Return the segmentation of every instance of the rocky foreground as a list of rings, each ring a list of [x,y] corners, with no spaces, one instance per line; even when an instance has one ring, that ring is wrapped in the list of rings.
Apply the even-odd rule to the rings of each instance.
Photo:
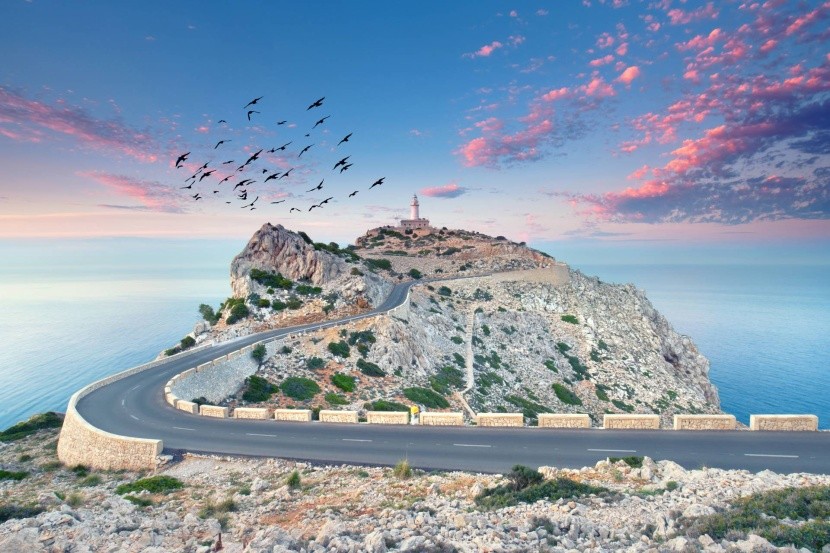
[[[428,472],[349,466],[318,466],[275,459],[255,460],[189,456],[166,467],[158,474],[180,480],[182,487],[166,493],[136,492],[117,494],[117,486],[134,482],[143,474],[95,472],[59,466],[54,455],[56,432],[51,429],[14,443],[0,443],[0,465],[6,474],[27,475],[0,479],[0,515],[0,552],[207,552],[219,549],[229,552],[335,552],[612,551],[798,551],[792,547],[775,547],[759,535],[735,530],[716,537],[701,532],[696,520],[722,511],[736,498],[787,487],[830,486],[830,476],[708,469],[686,470],[672,462],[643,459],[641,468],[631,468],[624,462],[603,462],[579,470],[539,469],[548,482],[560,478],[601,487],[607,491],[551,501],[546,499],[495,509],[479,505],[475,499],[482,491],[507,482],[504,476],[451,472]],[[784,521],[785,528],[807,528],[804,522]],[[818,537],[812,551],[830,551]],[[816,532],[827,531],[827,521],[819,520]]]

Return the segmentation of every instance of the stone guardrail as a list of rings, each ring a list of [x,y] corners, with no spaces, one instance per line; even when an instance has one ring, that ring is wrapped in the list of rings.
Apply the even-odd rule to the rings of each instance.
[[[302,422],[312,422],[312,411],[305,409],[275,409],[274,416],[275,420],[279,421]]]
[[[649,429],[651,430],[660,429],[660,416],[655,414],[605,414],[603,418],[603,429]]]
[[[589,414],[538,414],[538,426],[544,428],[591,428],[591,422]]]
[[[763,414],[763,415],[750,415],[750,430],[757,431],[818,431],[818,417],[815,415],[803,415],[787,414],[777,415]]]
[[[404,425],[406,425],[410,423],[409,413],[401,411],[367,411],[367,420],[368,424]]]
[[[734,415],[687,415],[674,415],[673,420],[673,430],[735,430],[737,426],[737,422]]]
[[[463,413],[459,412],[421,412],[419,416],[420,424],[426,426],[463,426],[464,422]]]
[[[477,425],[481,427],[524,427],[524,415],[521,413],[479,413],[476,418]]]
[[[323,410],[320,410],[319,417],[320,422],[335,423],[359,423],[357,411],[324,410]]]

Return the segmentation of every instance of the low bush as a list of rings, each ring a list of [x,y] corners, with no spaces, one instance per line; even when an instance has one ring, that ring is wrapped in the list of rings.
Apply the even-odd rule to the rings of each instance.
[[[153,505],[154,503],[152,499],[144,497],[131,495],[125,495],[124,499],[132,503],[138,507],[148,507]]]
[[[284,302],[280,300],[275,299],[271,302],[271,306],[274,311],[282,311],[286,309],[288,305]]]
[[[279,273],[268,272],[254,268],[250,270],[249,275],[252,279],[261,284],[270,288],[291,289],[294,283],[291,280],[284,277]]]
[[[582,405],[581,399],[570,389],[563,385],[559,383],[554,383],[552,387],[558,399],[563,403],[569,405]]]
[[[350,350],[349,346],[346,342],[342,340],[338,342],[330,342],[327,347],[330,352],[335,355],[342,358],[348,358],[350,355]]]
[[[218,503],[214,503],[212,500],[208,499],[198,513],[198,516],[203,519],[214,518],[219,518],[223,515],[237,510],[237,506],[232,498],[228,498]]]
[[[180,340],[180,350],[184,350],[188,349],[192,347],[196,344],[196,339],[191,336],[186,336]]]
[[[203,396],[199,396],[201,397],[194,398],[190,401],[194,403],[199,406],[204,405],[209,405],[209,401]]]
[[[558,372],[558,369],[556,365],[555,360],[551,359],[549,359],[544,362],[545,367],[553,372]]]
[[[301,486],[301,478],[300,474],[296,469],[286,478],[286,484],[292,489],[299,489]]]
[[[367,410],[374,411],[402,411],[409,412],[409,406],[394,401],[381,399],[373,402],[367,402],[364,406]]]
[[[519,503],[533,503],[542,499],[553,501],[560,499],[576,498],[592,494],[596,494],[608,491],[607,489],[577,482],[566,478],[560,478],[550,481],[544,481],[541,474],[537,471],[521,465],[516,465],[508,475],[508,484],[485,490],[475,497],[476,505],[486,509],[496,509],[515,505]]]
[[[454,336],[450,338],[451,341],[456,344],[461,344],[465,341],[459,336]]]
[[[644,457],[640,456],[628,456],[624,457],[608,457],[609,462],[614,463],[621,461],[625,462],[629,467],[634,468],[642,468]]]
[[[524,417],[533,421],[537,419],[539,413],[548,413],[552,411],[549,408],[521,397],[514,395],[509,395],[504,399],[513,405],[521,409]]]
[[[80,486],[89,487],[95,486],[101,484],[102,480],[101,476],[95,474],[91,474],[80,480],[78,483]]]
[[[288,309],[292,310],[296,310],[301,308],[304,302],[297,297],[292,295],[285,304]]]
[[[246,318],[250,313],[248,309],[243,300],[239,300],[232,305],[228,316],[226,320],[227,324],[233,324],[237,322],[242,319]]]
[[[425,406],[431,408],[449,408],[449,403],[444,397],[430,389],[418,387],[410,387],[403,390],[404,396],[411,401]]]
[[[634,411],[634,407],[620,400],[614,399],[610,401],[614,406],[623,411],[630,413]]]
[[[292,348],[286,345],[285,345],[278,351],[282,354],[289,354],[293,352]]]
[[[119,485],[116,489],[116,493],[120,495],[131,493],[138,493],[145,490],[151,493],[158,493],[165,494],[183,488],[184,484],[179,480],[173,477],[161,475],[140,479],[132,483]]]
[[[203,319],[209,322],[214,325],[218,322],[219,318],[219,314],[215,312],[213,308],[209,305],[205,304],[200,304],[198,310],[201,315]]]
[[[382,377],[386,375],[385,371],[382,370],[376,363],[368,362],[363,359],[359,359],[356,364],[358,369],[364,374],[368,376],[377,377]]]
[[[63,420],[62,416],[54,412],[47,412],[34,415],[27,420],[16,424],[0,432],[0,441],[13,441],[21,439],[43,429],[59,428],[62,424]]]
[[[320,387],[314,381],[307,378],[299,377],[288,377],[279,386],[283,393],[290,398],[301,401],[308,400],[312,398],[321,391]]]
[[[352,376],[341,373],[336,373],[331,376],[331,380],[334,385],[345,392],[353,392],[355,388],[356,384],[356,378]]]
[[[368,344],[372,344],[376,342],[376,338],[372,330],[366,330],[362,331],[354,332],[349,333],[348,344],[351,345],[355,345],[361,343]]]
[[[430,385],[432,389],[441,394],[446,395],[451,392],[451,388],[461,389],[464,385],[464,375],[462,371],[452,366],[444,366],[438,370],[437,374],[429,378]]]
[[[0,480],[7,480],[20,481],[27,477],[29,473],[22,471],[14,471],[0,470]]]
[[[244,401],[251,402],[260,402],[267,401],[273,393],[277,391],[277,386],[265,379],[256,375],[252,375],[245,380],[247,388],[243,393],[242,398]]]
[[[561,316],[561,320],[568,323],[573,324],[579,324],[579,322],[576,316],[568,314]]]
[[[408,273],[411,278],[416,279],[421,279],[423,275],[420,271],[414,268],[412,268]]]
[[[319,357],[314,356],[307,359],[306,364],[307,368],[311,370],[315,370],[323,368],[326,364],[325,360]]]
[[[334,393],[327,393],[325,396],[325,400],[331,405],[346,405],[350,403],[346,397],[340,394]]]
[[[322,293],[322,288],[320,287],[312,286],[304,284],[296,285],[295,291],[297,294],[304,295],[314,295]]]
[[[43,512],[43,508],[36,506],[28,506],[12,504],[4,504],[0,504],[0,523],[6,522],[7,520],[14,519],[32,518]]]
[[[402,459],[396,463],[393,469],[393,473],[397,478],[402,479],[409,479],[412,475],[412,469],[408,459]]]
[[[608,387],[601,384],[596,384],[595,387],[597,398],[603,401],[610,401],[608,394],[607,396]]]
[[[437,293],[438,294],[442,296],[448,297],[452,295],[452,291],[449,287],[445,286],[442,286],[438,288]]]
[[[373,270],[391,270],[392,268],[391,261],[387,259],[379,259],[365,258],[364,261],[369,268]]]
[[[260,343],[251,351],[251,356],[257,363],[261,365],[265,359],[267,353],[265,345]]]
[[[466,361],[464,357],[458,353],[456,352],[457,353],[453,353],[453,360],[458,366],[463,368],[466,367]]]

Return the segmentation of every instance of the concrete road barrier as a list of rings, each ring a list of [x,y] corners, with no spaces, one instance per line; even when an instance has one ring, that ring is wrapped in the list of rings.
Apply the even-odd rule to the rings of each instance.
[[[591,428],[591,422],[589,414],[538,414],[538,426],[545,428]]]
[[[522,413],[479,413],[476,418],[478,426],[487,427],[520,427],[524,426],[524,417]]]
[[[603,420],[603,428],[608,429],[660,429],[660,419],[659,415],[653,414],[605,414]]]
[[[682,414],[684,415],[674,415],[673,422],[673,426],[674,430],[735,430],[737,425],[736,419],[734,415],[716,415],[712,414],[696,415]]]
[[[238,407],[233,410],[233,418],[240,419],[250,419],[265,420],[269,418],[269,413],[267,408]]]
[[[431,426],[462,426],[464,423],[463,413],[459,412],[421,412],[419,418],[420,425]]]
[[[372,424],[403,425],[409,424],[409,412],[368,411],[367,414],[367,423]]]
[[[358,423],[358,415],[357,411],[324,410],[320,410],[319,417],[320,422],[335,423]]]
[[[806,414],[801,415],[795,414],[786,414],[778,415],[765,414],[761,415],[750,415],[750,430],[757,431],[818,431],[818,416]]]
[[[199,411],[199,415],[204,416],[218,418],[229,418],[229,408],[225,407],[210,405],[201,405]]]
[[[176,408],[183,411],[193,414],[199,414],[199,407],[196,403],[189,401],[182,400],[178,400],[176,404]]]
[[[310,422],[312,419],[312,410],[296,409],[275,409],[274,416],[275,420],[280,421],[305,422]]]

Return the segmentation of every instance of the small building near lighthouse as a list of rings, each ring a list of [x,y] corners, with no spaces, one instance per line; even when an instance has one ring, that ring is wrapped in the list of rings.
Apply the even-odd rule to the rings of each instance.
[[[405,230],[421,229],[430,228],[430,223],[428,219],[420,217],[419,210],[419,203],[417,195],[413,195],[412,201],[410,205],[410,219],[402,219],[400,222],[400,227]]]

